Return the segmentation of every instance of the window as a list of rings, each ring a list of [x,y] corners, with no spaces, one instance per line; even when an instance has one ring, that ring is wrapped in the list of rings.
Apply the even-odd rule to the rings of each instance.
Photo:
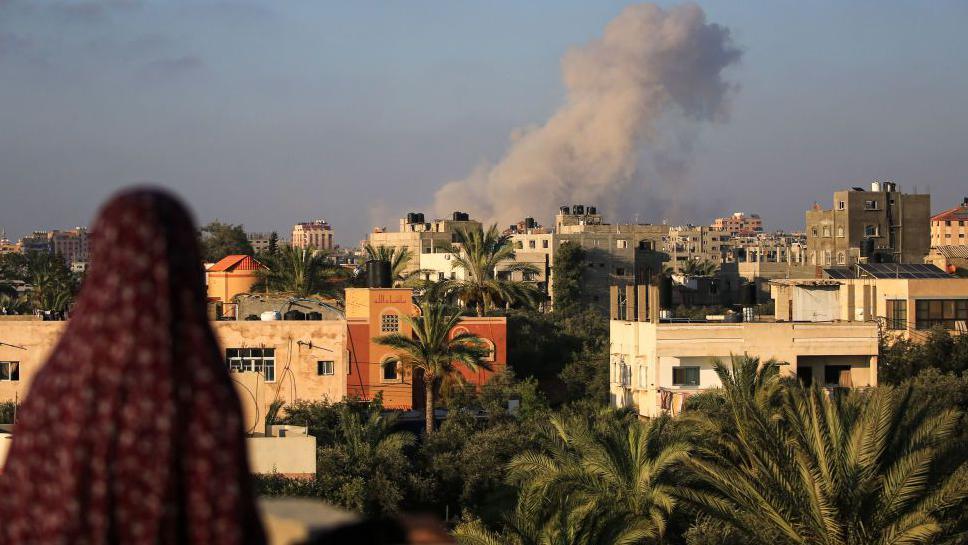
[[[647,366],[643,365],[639,367],[639,387],[644,388],[648,386]]]
[[[19,381],[19,362],[11,361],[2,361],[0,364],[0,381]]]
[[[879,237],[879,226],[870,224],[865,226],[865,237]]]
[[[813,238],[818,236],[818,229],[815,227],[814,226],[811,230]]]
[[[699,386],[699,367],[675,367],[673,370],[673,385],[680,386]]]
[[[824,380],[825,386],[842,387],[851,387],[851,379],[850,366],[844,365],[824,365]]]
[[[542,248],[546,249],[549,247],[549,243],[548,240],[542,240]]]
[[[906,306],[907,300],[886,300],[886,317],[888,329],[897,330],[907,329],[907,310]]]
[[[842,226],[837,228],[837,237],[842,238],[845,236],[844,228]]]
[[[515,248],[518,249],[523,249],[523,241],[516,241],[515,244]]]
[[[842,200],[838,202],[838,209],[842,210],[846,209],[846,202]]]
[[[536,241],[534,240],[529,240],[528,243],[529,249],[535,249],[536,247]]]
[[[823,237],[830,237],[831,235],[831,230],[829,226],[824,226],[823,229]]]
[[[524,271],[523,274],[523,280],[528,282],[535,281],[537,276],[535,272],[533,271]]]
[[[946,300],[936,299],[932,300],[922,299],[916,301],[915,313],[916,329],[930,329],[936,327],[941,327],[947,330],[955,330],[957,321],[968,321],[968,299],[961,299],[957,300],[951,299]]]
[[[846,256],[844,252],[838,252],[837,259],[838,264],[841,265],[845,265],[846,263]]]
[[[617,267],[615,270],[615,274],[618,276],[624,276],[625,274],[625,269],[623,268]]]
[[[381,332],[386,333],[399,332],[399,316],[395,313],[389,312],[381,316]]]
[[[275,378],[275,350],[272,348],[231,348],[226,350],[226,359],[230,372],[254,372],[262,374],[266,382],[274,382]]]
[[[317,376],[334,375],[334,361],[317,361]]]
[[[627,249],[628,247],[628,240],[620,239],[616,241],[616,247],[619,249]]]
[[[383,370],[383,381],[390,381],[397,380],[398,376],[397,369],[397,360],[386,361],[382,366]]]
[[[865,200],[864,203],[865,210],[877,210],[878,208],[878,202],[875,200]]]

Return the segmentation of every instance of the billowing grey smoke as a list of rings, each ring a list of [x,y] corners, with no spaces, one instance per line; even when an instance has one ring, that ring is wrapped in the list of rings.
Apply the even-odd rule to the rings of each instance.
[[[588,203],[604,207],[615,206],[631,194],[640,194],[646,182],[639,166],[640,155],[656,157],[656,150],[646,150],[650,142],[660,146],[663,134],[676,119],[688,121],[689,125],[717,119],[723,113],[730,86],[722,77],[723,70],[741,57],[726,28],[707,22],[702,8],[692,4],[666,9],[650,4],[630,6],[608,24],[602,38],[568,52],[562,60],[563,79],[567,89],[567,101],[543,126],[515,131],[509,151],[498,164],[479,168],[466,179],[445,184],[435,195],[435,209],[441,216],[455,210],[467,210],[479,218],[505,225],[529,216],[547,218],[559,204]],[[681,139],[680,133],[694,134],[695,130],[681,131],[671,129]],[[652,169],[661,178],[662,169]],[[657,183],[673,183],[659,179]]]

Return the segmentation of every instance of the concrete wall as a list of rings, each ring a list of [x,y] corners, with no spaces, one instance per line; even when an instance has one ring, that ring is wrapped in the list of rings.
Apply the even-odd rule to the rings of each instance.
[[[346,395],[348,357],[346,351],[346,322],[342,320],[325,321],[249,321],[213,322],[212,327],[223,348],[247,348],[262,347],[275,349],[275,382],[267,382],[260,373],[232,373],[243,406],[248,429],[258,432],[263,424],[267,408],[273,399],[279,398],[288,403],[296,399],[339,401]],[[0,325],[0,361],[20,361],[20,381],[0,381],[0,400],[23,399],[36,372],[43,364],[66,326],[66,322],[4,321]],[[317,375],[317,360],[334,361],[334,375]]]
[[[295,436],[291,437],[247,437],[246,442],[251,472],[262,474],[278,473],[289,476],[308,477],[315,476],[316,470],[316,438],[312,436]]]

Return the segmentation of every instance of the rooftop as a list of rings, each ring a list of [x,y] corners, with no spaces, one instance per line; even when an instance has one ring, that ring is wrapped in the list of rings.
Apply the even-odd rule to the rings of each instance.
[[[952,278],[952,276],[933,265],[921,264],[875,263],[857,264],[855,268],[845,267],[823,268],[824,275],[828,278],[837,279],[869,278],[888,279],[939,279]]]

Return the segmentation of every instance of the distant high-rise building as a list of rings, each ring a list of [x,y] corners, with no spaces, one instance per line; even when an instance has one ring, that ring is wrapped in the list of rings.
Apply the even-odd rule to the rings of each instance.
[[[931,218],[931,246],[968,246],[968,197],[965,197],[960,205],[940,213]]]
[[[334,246],[333,229],[324,219],[319,219],[314,221],[295,224],[292,231],[292,240],[291,244],[295,248],[325,250],[332,250]]]
[[[869,191],[861,187],[834,192],[833,209],[824,210],[817,204],[805,213],[808,264],[820,266],[850,266],[865,260],[872,262],[922,263],[930,248],[930,196],[926,194],[900,194],[894,182],[873,182]]]
[[[760,216],[756,214],[752,214],[748,216],[742,212],[734,212],[732,215],[718,218],[711,224],[711,228],[724,231],[730,235],[753,235],[763,231],[763,225]]]
[[[39,252],[50,253],[62,257],[69,266],[78,263],[87,263],[89,254],[89,234],[86,228],[76,227],[72,229],[64,230],[36,231],[29,235],[22,238],[19,243],[20,250],[24,253]]]

